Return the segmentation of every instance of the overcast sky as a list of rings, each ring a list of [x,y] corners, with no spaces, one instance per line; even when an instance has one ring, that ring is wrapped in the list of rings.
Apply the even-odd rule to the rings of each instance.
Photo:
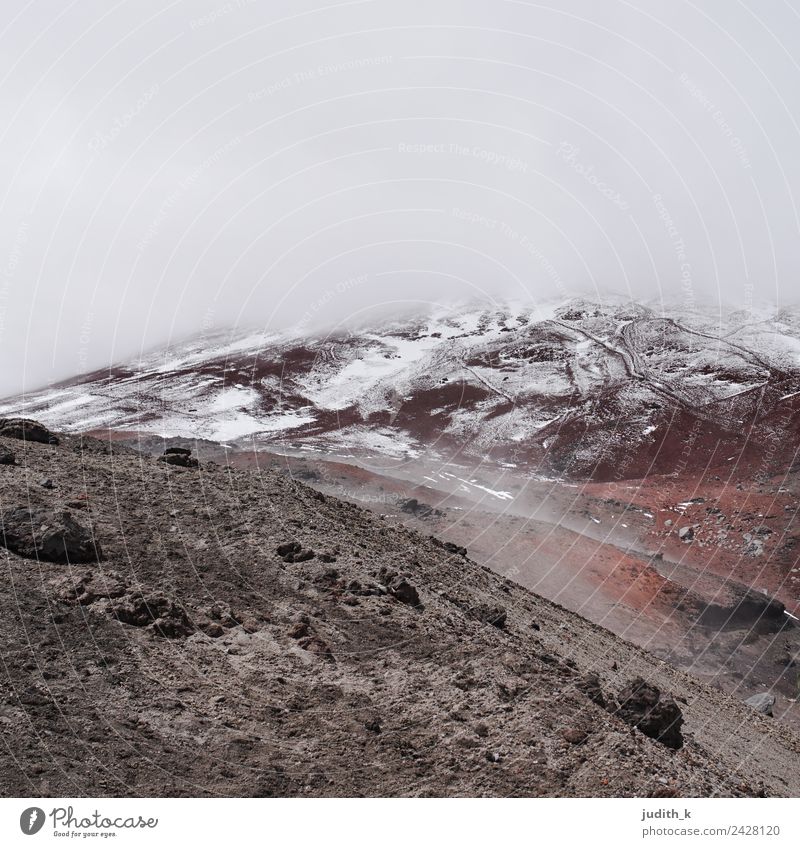
[[[480,296],[547,299],[582,292],[617,292],[641,298],[743,304],[792,300],[798,288],[800,150],[800,11],[789,2],[528,0],[186,0],[75,0],[3,1],[0,13],[0,325],[0,395],[31,389],[201,330],[243,325],[276,328],[301,320],[310,326],[354,316],[386,303],[448,302]]]

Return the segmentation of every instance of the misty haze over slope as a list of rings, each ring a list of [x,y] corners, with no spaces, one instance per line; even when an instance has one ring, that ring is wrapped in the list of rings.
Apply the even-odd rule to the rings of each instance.
[[[790,49],[800,34],[800,18],[792,7],[714,2],[668,6],[648,0],[611,5],[569,0],[555,8],[519,2],[308,2],[304,0],[232,3],[210,0],[165,6],[148,0],[112,8],[93,1],[60,10],[10,0],[0,42],[0,100],[6,120],[0,141],[0,353],[21,365],[3,375],[0,393],[9,394],[134,356],[142,350],[205,330],[247,326],[273,331],[302,320],[315,327],[353,317],[375,306],[404,306],[476,296],[530,300],[614,291],[639,299],[784,304],[797,279],[798,67]]]

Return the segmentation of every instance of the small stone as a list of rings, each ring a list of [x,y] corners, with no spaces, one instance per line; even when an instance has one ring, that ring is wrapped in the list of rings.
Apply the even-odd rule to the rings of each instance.
[[[562,731],[562,735],[565,740],[571,744],[575,745],[583,743],[589,735],[585,731],[575,728],[567,728]]]
[[[507,619],[507,613],[505,607],[485,604],[479,604],[470,608],[468,613],[470,617],[501,629],[505,627]]]
[[[203,630],[209,637],[214,638],[218,638],[222,636],[225,632],[224,628],[218,623],[212,621],[205,626]]]
[[[776,701],[776,697],[768,692],[764,692],[753,695],[743,702],[758,712],[767,716],[773,716],[773,707]]]
[[[285,542],[279,545],[276,549],[277,554],[282,557],[284,557],[291,553],[297,552],[301,549],[301,545],[295,541],[288,542]]]
[[[601,707],[605,707],[606,701],[602,688],[599,676],[594,673],[586,675],[578,680],[575,684],[577,688],[589,698],[592,702]]]
[[[288,630],[287,635],[294,639],[300,639],[309,635],[310,632],[309,623],[302,621],[296,623]]]

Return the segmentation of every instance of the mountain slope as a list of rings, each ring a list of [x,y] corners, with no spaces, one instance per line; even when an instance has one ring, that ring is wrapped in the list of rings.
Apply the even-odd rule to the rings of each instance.
[[[658,796],[767,794],[796,796],[800,788],[795,765],[800,743],[789,730],[567,611],[472,563],[463,553],[269,471],[251,472],[204,463],[198,468],[173,465],[89,439],[65,436],[58,446],[0,438],[17,463],[0,465],[2,506],[6,531],[14,508],[36,514],[35,534],[69,514],[99,545],[103,561],[65,565],[21,556],[0,547],[4,573],[0,588],[0,636],[5,644],[0,693],[0,791],[5,795],[647,795]],[[683,749],[671,750],[596,703],[598,685],[609,702],[636,675],[676,697],[685,717]]]
[[[688,432],[708,462],[735,453],[750,463],[760,462],[766,441],[796,438],[800,405],[800,315],[791,310],[758,316],[736,312],[727,316],[653,308],[621,299],[598,302],[578,300],[538,307],[473,307],[383,322],[321,336],[294,333],[204,337],[0,405],[0,414],[26,413],[65,431],[114,430],[213,440],[235,446],[291,447],[359,458],[379,456],[397,461],[423,455],[439,461],[460,454],[481,461],[516,465],[536,473],[578,479],[636,478],[652,472],[673,472]],[[784,446],[772,461],[785,464]]]

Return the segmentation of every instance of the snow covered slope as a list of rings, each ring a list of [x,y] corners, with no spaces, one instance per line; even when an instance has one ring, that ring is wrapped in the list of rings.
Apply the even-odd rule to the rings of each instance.
[[[0,404],[0,415],[27,415],[64,431],[114,430],[213,440],[233,446],[283,446],[347,456],[419,457],[423,452],[442,458],[456,454],[567,476],[629,477],[674,465],[688,436],[722,462],[731,451],[763,450],[764,439],[795,431],[800,392],[800,312],[789,310],[759,316],[738,312],[725,317],[675,309],[672,313],[621,299],[597,301],[577,300],[537,307],[465,307],[324,335],[246,333],[200,338]]]

